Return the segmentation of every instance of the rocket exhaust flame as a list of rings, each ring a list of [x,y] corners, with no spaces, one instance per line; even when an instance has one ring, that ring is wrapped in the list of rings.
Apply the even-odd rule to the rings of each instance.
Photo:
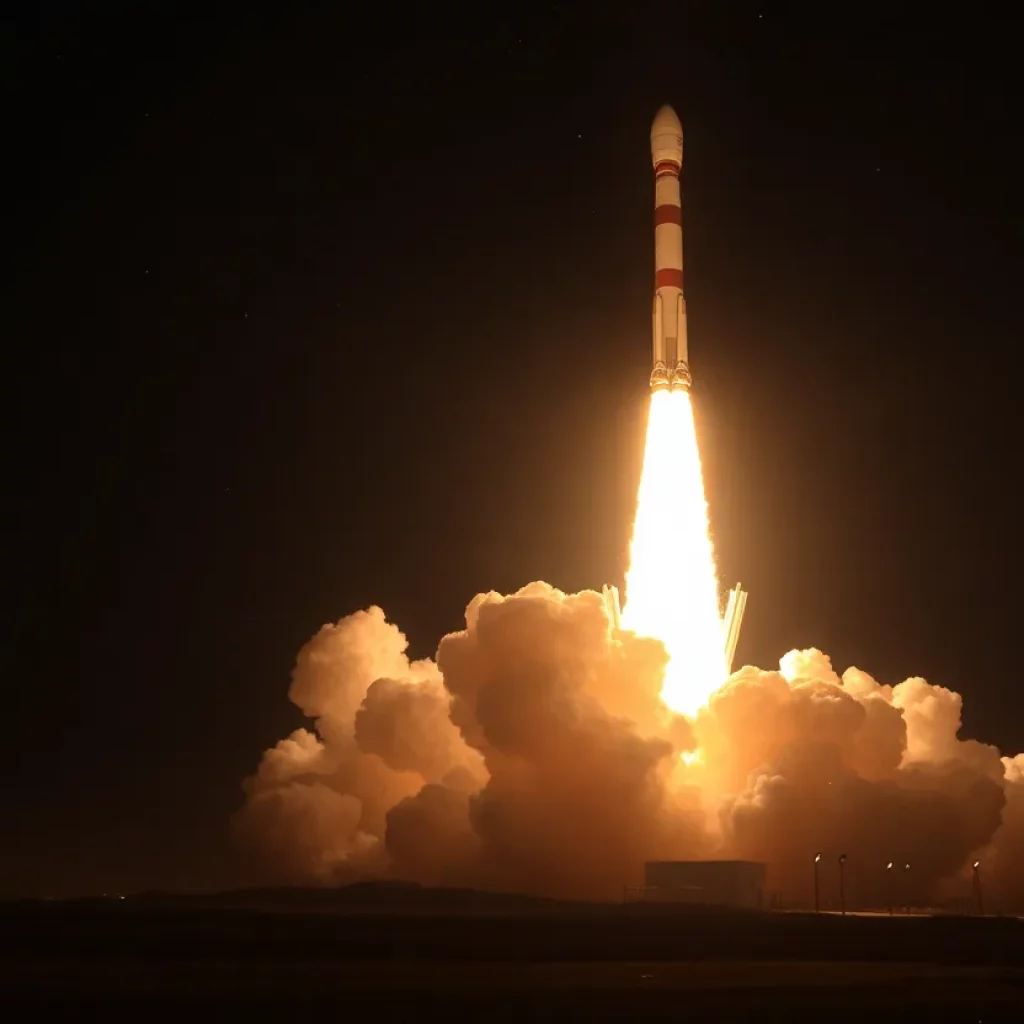
[[[717,581],[700,460],[690,395],[685,391],[655,391],[651,396],[645,455],[638,497],[622,620],[624,628],[662,640],[669,655],[662,695],[664,702],[675,711],[693,716],[728,676]]]

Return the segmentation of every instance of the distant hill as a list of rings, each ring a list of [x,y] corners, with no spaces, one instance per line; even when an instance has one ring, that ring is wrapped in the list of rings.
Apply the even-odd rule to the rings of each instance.
[[[366,881],[336,888],[321,887],[311,888],[288,887],[233,890],[210,894],[178,894],[151,892],[129,897],[133,904],[174,904],[305,911],[352,911],[359,912],[432,913],[479,911],[488,912],[531,911],[559,906],[559,901],[526,895],[494,893],[468,889],[449,889],[425,887],[413,882],[393,881]]]

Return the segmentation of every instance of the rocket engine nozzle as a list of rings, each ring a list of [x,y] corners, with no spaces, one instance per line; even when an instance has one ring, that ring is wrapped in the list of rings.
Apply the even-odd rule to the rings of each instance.
[[[672,383],[670,375],[666,366],[663,362],[658,361],[652,371],[650,378],[650,387],[652,392],[664,390],[671,390]]]
[[[686,363],[681,360],[675,368],[670,379],[670,390],[676,390],[689,391],[692,386],[692,375]]]

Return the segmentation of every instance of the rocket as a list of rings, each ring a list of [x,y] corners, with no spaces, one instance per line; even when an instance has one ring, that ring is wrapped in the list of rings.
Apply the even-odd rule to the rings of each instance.
[[[651,154],[655,177],[655,286],[653,304],[653,365],[650,381],[651,390],[689,390],[692,380],[688,364],[686,309],[683,293],[683,263],[680,180],[683,152],[682,126],[674,110],[666,104],[658,112],[651,126]]]

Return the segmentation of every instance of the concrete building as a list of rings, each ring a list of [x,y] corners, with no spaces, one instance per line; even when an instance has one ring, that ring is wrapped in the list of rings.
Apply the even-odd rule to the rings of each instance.
[[[766,867],[764,863],[749,861],[652,861],[645,864],[643,899],[650,901],[685,902],[757,909],[765,906],[765,893]]]

